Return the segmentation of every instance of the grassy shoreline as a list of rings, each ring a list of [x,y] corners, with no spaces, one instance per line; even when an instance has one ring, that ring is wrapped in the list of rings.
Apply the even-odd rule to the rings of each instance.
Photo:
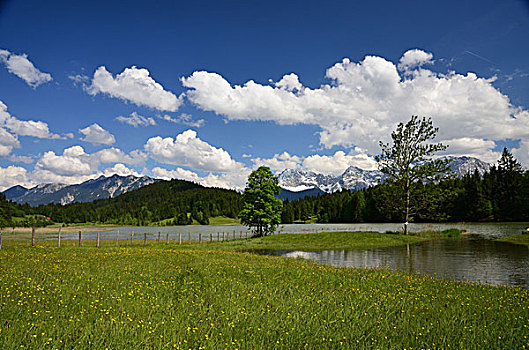
[[[495,241],[502,242],[506,242],[514,244],[523,245],[529,246],[529,234],[521,234],[519,235],[515,235],[501,238],[495,239]]]
[[[100,248],[67,246],[60,249],[47,244],[32,248],[21,242],[9,241],[0,252],[0,348],[107,348],[237,348],[241,349],[286,347],[315,349],[334,348],[520,348],[529,346],[529,291],[525,289],[490,286],[440,280],[430,277],[378,269],[360,269],[323,266],[306,260],[261,256],[238,252],[193,249],[199,247],[158,244]]]

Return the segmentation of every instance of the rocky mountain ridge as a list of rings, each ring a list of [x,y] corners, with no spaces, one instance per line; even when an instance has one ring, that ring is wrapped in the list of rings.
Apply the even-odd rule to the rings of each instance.
[[[350,166],[345,172],[338,176],[321,174],[309,171],[286,169],[278,175],[279,184],[282,188],[292,192],[301,192],[314,189],[318,189],[327,193],[331,193],[343,190],[347,190],[354,191],[377,185],[384,179],[385,175],[381,172],[377,170],[364,170],[354,166]],[[481,176],[490,169],[490,165],[476,158],[463,156],[465,157],[446,157],[451,160],[450,165],[455,176],[461,177],[476,170]]]
[[[26,203],[32,206],[37,206],[43,204],[56,203],[64,205],[75,202],[88,202],[99,199],[115,197],[123,193],[131,191],[152,183],[158,180],[149,177],[122,176],[116,174],[109,177],[102,176],[96,179],[89,180],[79,184],[70,185],[62,184],[41,184],[29,189],[23,187],[18,185],[10,188],[3,192],[8,200],[11,200],[21,204]]]

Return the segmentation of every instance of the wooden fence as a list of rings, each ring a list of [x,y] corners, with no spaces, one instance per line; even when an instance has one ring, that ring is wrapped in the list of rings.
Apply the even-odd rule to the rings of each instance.
[[[36,247],[37,239],[49,242],[56,240],[58,249],[66,241],[73,241],[77,240],[77,245],[80,247],[85,245],[99,247],[105,242],[115,242],[115,247],[124,246],[138,245],[138,242],[142,242],[144,246],[151,244],[161,244],[161,232],[153,233],[144,232],[142,236],[141,234],[135,238],[135,232],[131,229],[129,237],[123,237],[118,229],[112,236],[101,231],[86,231],[80,230],[76,233],[71,233],[63,234],[62,228],[58,228],[55,239],[54,235],[47,230],[45,236],[38,237],[37,230],[34,226],[31,230],[31,246]],[[186,244],[198,244],[247,239],[251,237],[248,231],[219,232],[206,234],[198,233],[198,236],[192,237],[190,232],[187,233],[187,241],[182,240],[183,237],[182,232],[166,233],[165,244],[169,244],[174,242],[179,245]],[[2,240],[9,236],[4,235],[0,228],[0,251],[2,248]],[[14,232],[8,238],[19,240]],[[95,243],[86,243],[90,241]]]

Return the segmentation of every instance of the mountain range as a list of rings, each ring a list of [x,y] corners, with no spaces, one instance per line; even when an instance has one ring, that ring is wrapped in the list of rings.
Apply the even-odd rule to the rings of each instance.
[[[364,170],[354,166],[350,166],[340,175],[324,175],[309,171],[286,169],[278,175],[279,185],[285,190],[279,197],[282,199],[293,199],[302,198],[307,195],[314,195],[314,190],[318,190],[326,193],[331,193],[343,190],[355,191],[374,186],[382,181],[385,177],[383,173],[377,170]],[[476,158],[463,156],[465,157],[446,157],[451,160],[450,166],[453,173],[460,178],[469,173],[473,173],[476,169],[481,176],[490,169],[490,165]]]
[[[56,203],[64,205],[75,202],[90,202],[98,199],[111,198],[153,183],[159,180],[145,176],[141,177],[113,175],[109,177],[102,176],[96,179],[89,180],[80,184],[69,185],[63,184],[41,184],[29,189],[19,185],[9,188],[3,192],[7,199],[21,204],[26,203],[32,206],[51,203]],[[286,169],[278,175],[279,185],[283,188],[278,198],[292,200],[324,193],[331,193],[343,190],[355,191],[376,185],[384,179],[384,174],[377,170],[364,170],[357,167],[351,166],[340,175],[326,175],[309,171]],[[482,175],[489,170],[490,166],[486,163],[476,158],[468,157],[451,157],[451,167],[456,176],[461,177],[476,170]]]
[[[9,188],[3,192],[7,199],[21,204],[26,203],[32,206],[37,206],[42,204],[55,203],[64,205],[75,202],[90,202],[98,199],[111,198],[156,182],[157,180],[146,176],[142,177],[130,176],[121,176],[116,174],[110,177],[100,176],[99,178],[86,181],[80,184],[69,185],[63,184],[41,184],[29,189],[19,185]]]

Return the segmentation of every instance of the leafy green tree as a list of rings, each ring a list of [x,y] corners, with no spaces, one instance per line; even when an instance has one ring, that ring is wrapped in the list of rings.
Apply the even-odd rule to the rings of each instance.
[[[12,215],[12,211],[10,207],[10,204],[3,193],[0,193],[0,228],[6,227],[11,225]]]
[[[417,183],[439,179],[439,175],[449,170],[448,160],[444,159],[431,159],[435,152],[445,150],[448,146],[438,143],[430,143],[429,141],[434,139],[438,131],[434,126],[430,118],[424,118],[420,119],[416,116],[412,116],[410,120],[405,124],[399,123],[395,131],[391,133],[392,141],[392,146],[388,143],[379,142],[382,152],[376,158],[380,170],[389,177],[389,180],[398,186],[401,190],[405,223],[404,228],[404,233],[408,234],[408,223],[412,217],[410,215],[411,204],[410,200],[412,192]]]
[[[243,196],[243,208],[239,214],[242,223],[252,229],[255,237],[260,237],[266,235],[275,230],[276,226],[281,221],[282,201],[275,197],[279,194],[281,189],[278,183],[278,179],[271,171],[268,167],[261,166],[249,175],[246,187]]]

